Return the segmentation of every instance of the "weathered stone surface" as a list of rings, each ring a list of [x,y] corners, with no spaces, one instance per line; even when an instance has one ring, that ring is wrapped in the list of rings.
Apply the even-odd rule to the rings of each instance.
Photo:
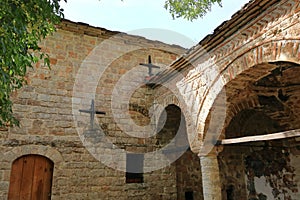
[[[194,199],[258,199],[271,198],[299,199],[299,152],[298,138],[263,144],[258,143],[247,146],[212,148],[218,139],[269,133],[299,128],[300,120],[299,54],[300,28],[299,20],[300,2],[293,0],[280,1],[274,0],[254,0],[219,27],[185,55],[175,60],[186,51],[179,47],[151,41],[142,38],[68,21],[63,22],[56,33],[42,41],[41,48],[50,55],[51,70],[40,63],[27,74],[28,85],[14,94],[14,112],[20,120],[21,126],[15,128],[5,127],[0,129],[0,199],[6,199],[8,190],[12,162],[20,156],[30,154],[38,154],[46,156],[54,162],[54,169],[51,199],[184,199],[186,193],[193,192]],[[160,158],[153,160],[152,164],[146,163],[144,167],[152,172],[144,173],[144,183],[126,184],[126,173],[113,169],[98,161],[117,148],[136,153],[146,153],[158,150],[168,143],[179,144],[181,140],[172,141],[178,125],[179,113],[184,115],[187,140],[195,154],[202,153],[202,147],[213,149],[206,149],[207,156],[201,154],[201,163],[191,151],[186,152],[177,162],[155,171],[150,170],[164,161]],[[154,87],[144,83],[148,70],[138,65],[147,62],[148,55],[152,55],[153,63],[161,65],[164,72],[152,79],[161,84]],[[97,109],[105,111],[107,115],[95,117],[95,124],[98,131],[89,131],[89,114],[79,114],[78,109],[89,109],[90,99],[95,99]],[[111,166],[120,165],[126,167],[126,156],[114,152],[108,160]],[[265,179],[269,183],[263,189],[275,191],[265,194],[258,188]],[[164,127],[155,120],[163,121],[165,107],[169,117]],[[161,128],[161,135],[151,135],[151,131]],[[107,138],[109,142],[103,142],[103,138]],[[82,117],[82,121],[73,120]],[[276,168],[271,170],[270,164]],[[168,159],[173,160],[171,154]]]

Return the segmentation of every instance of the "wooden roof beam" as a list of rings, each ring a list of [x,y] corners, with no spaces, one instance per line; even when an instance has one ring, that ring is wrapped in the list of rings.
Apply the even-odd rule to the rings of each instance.
[[[252,142],[266,141],[282,139],[290,138],[295,137],[299,137],[300,135],[300,129],[294,129],[296,130],[292,130],[281,132],[275,133],[262,135],[250,136],[243,137],[237,138],[228,139],[218,140],[217,145],[226,145],[243,143]]]

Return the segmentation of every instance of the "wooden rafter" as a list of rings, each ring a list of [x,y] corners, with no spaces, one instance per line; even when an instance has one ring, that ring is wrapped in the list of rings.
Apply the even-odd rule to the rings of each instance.
[[[282,139],[295,137],[299,137],[300,135],[300,129],[296,129],[294,130],[286,131],[282,132],[269,134],[252,136],[241,137],[239,138],[225,139],[218,141],[217,145],[224,145],[235,144],[251,142],[265,141]]]

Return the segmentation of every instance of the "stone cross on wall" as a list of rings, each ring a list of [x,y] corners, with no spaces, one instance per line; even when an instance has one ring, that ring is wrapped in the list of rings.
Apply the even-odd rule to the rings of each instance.
[[[155,74],[152,74],[152,69],[155,68],[159,68],[161,67],[152,64],[151,60],[151,56],[149,54],[148,59],[148,63],[147,64],[141,63],[140,64],[140,65],[148,67],[148,73],[149,77],[151,77]]]
[[[79,111],[85,113],[90,113],[90,124],[92,130],[93,128],[95,114],[103,114],[105,115],[106,113],[102,111],[96,111],[95,108],[94,104],[94,100],[92,100],[91,103],[91,108],[88,110],[84,110],[80,109]]]

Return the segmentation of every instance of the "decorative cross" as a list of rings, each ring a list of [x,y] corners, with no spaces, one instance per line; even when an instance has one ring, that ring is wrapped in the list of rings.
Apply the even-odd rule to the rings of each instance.
[[[153,76],[152,71],[153,68],[159,68],[161,67],[152,64],[151,60],[151,56],[149,54],[148,59],[148,64],[140,63],[140,65],[148,67],[148,73],[149,77]]]
[[[94,100],[93,98],[91,102],[91,106],[90,110],[81,110],[81,109],[78,111],[85,113],[90,113],[90,119],[91,129],[93,129],[94,120],[95,114],[103,114],[105,115],[106,113],[102,111],[96,111],[95,108],[94,104]]]

